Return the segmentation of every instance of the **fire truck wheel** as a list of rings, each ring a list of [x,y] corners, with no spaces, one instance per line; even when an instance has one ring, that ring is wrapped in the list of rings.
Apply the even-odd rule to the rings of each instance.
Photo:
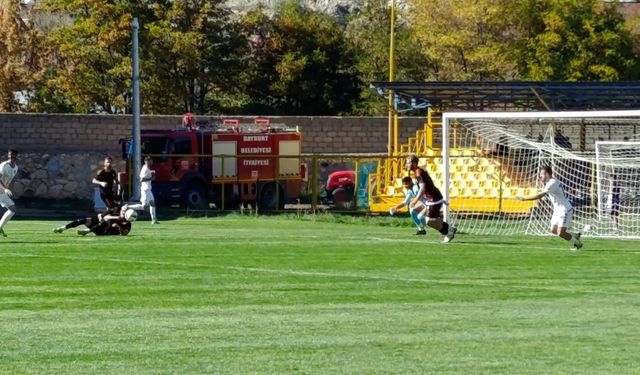
[[[352,205],[352,198],[353,194],[350,189],[346,188],[336,188],[332,193],[334,203],[336,207],[343,209],[350,209]]]
[[[192,182],[185,191],[183,198],[184,198],[184,205],[188,208],[203,209],[208,207],[208,202],[205,188],[203,184],[198,182]]]
[[[262,188],[260,195],[258,204],[260,208],[264,210],[284,209],[284,191],[281,186],[279,189],[279,200],[276,199],[276,183],[269,183]]]

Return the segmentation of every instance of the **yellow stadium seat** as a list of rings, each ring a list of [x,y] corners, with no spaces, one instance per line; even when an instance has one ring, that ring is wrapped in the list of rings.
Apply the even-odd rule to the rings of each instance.
[[[539,193],[539,190],[536,188],[526,188],[525,191],[526,195],[529,196],[535,195]]]
[[[431,159],[424,157],[420,157],[422,158],[419,158],[418,164],[421,165],[428,165],[430,160]]]
[[[494,188],[487,188],[489,189],[485,189],[485,196],[491,198],[498,198],[500,193],[498,189]]]
[[[449,196],[452,198],[458,197],[459,195],[459,189],[453,187],[449,189]]]
[[[466,172],[466,170],[463,166],[459,166],[455,165],[450,168],[451,170],[451,172],[457,173],[461,173],[459,174]]]
[[[395,196],[396,190],[394,186],[387,186],[385,190],[386,194],[387,195],[391,196]]]
[[[502,197],[506,199],[509,199],[514,198],[516,193],[514,189],[512,188],[507,188],[502,190]],[[495,189],[499,192],[501,191],[499,189]]]
[[[473,190],[469,188],[463,188],[461,192],[461,196],[465,198],[469,198],[473,197]]]

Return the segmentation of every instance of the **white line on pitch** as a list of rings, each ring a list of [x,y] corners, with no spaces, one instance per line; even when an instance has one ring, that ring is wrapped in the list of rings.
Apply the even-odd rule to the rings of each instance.
[[[368,275],[348,273],[339,273],[277,269],[237,266],[225,266],[209,264],[168,262],[161,261],[139,260],[132,260],[117,258],[97,258],[51,255],[30,254],[16,253],[2,253],[0,256],[29,257],[34,257],[88,261],[105,261],[121,263],[146,264],[191,267],[214,268],[231,270],[236,271],[242,271],[299,276],[324,277],[358,279],[364,280],[402,282],[413,283],[470,286],[497,287],[503,287],[527,290],[541,290],[561,292],[598,294],[609,295],[633,295],[637,297],[638,293],[628,292],[614,291],[574,289],[543,286],[513,285],[500,283],[475,281],[469,282],[457,280],[437,279],[411,278],[384,276]]]

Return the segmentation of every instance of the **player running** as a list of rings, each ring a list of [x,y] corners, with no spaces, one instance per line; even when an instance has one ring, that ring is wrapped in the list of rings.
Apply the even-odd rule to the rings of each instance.
[[[144,210],[148,207],[150,214],[152,224],[158,224],[156,213],[156,205],[151,185],[152,181],[155,177],[155,171],[151,169],[154,160],[149,156],[144,157],[144,164],[140,172],[141,196],[139,204],[123,205],[122,210],[125,211],[128,209],[139,210]]]
[[[425,235],[426,231],[424,225],[424,220],[418,220],[418,211],[422,211],[423,205],[421,204],[413,207],[409,207],[411,202],[418,192],[419,188],[413,181],[411,177],[407,176],[402,179],[403,185],[406,191],[405,200],[397,205],[392,207],[389,211],[390,215],[394,215],[398,210],[405,206],[407,206],[413,222],[415,223],[418,229],[415,235]]]
[[[440,191],[435,185],[429,174],[423,169],[418,167],[418,157],[415,155],[411,155],[406,158],[405,167],[407,171],[412,171],[416,178],[419,189],[418,192],[411,202],[410,207],[417,207],[421,204],[424,206],[417,216],[420,221],[426,216],[428,226],[440,232],[444,237],[442,242],[447,243],[453,240],[456,232],[456,228],[450,225],[440,217],[440,211],[445,201]]]
[[[0,163],[0,207],[6,208],[6,211],[0,219],[0,235],[4,237],[7,236],[3,229],[6,224],[16,213],[16,207],[14,201],[12,200],[13,194],[9,187],[12,181],[17,174],[18,170],[18,167],[16,163],[18,154],[17,150],[10,149],[8,152],[8,160],[4,162]]]
[[[540,168],[539,176],[541,180],[545,185],[541,192],[531,197],[518,197],[517,199],[521,201],[538,200],[547,196],[553,205],[553,213],[550,224],[552,233],[568,241],[573,245],[573,249],[577,250],[584,246],[580,240],[581,233],[573,234],[566,231],[571,225],[574,208],[565,196],[563,188],[560,182],[553,177],[551,166],[544,166]]]

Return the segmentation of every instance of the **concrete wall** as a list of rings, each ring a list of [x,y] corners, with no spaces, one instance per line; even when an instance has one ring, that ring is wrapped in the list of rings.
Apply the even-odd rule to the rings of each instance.
[[[92,199],[93,195],[91,180],[101,166],[104,154],[113,155],[116,171],[124,171],[124,164],[120,157],[121,149],[117,140],[131,135],[131,116],[36,114],[0,114],[0,160],[4,161],[7,148],[14,148],[20,151],[21,174],[16,178],[12,188],[17,197],[64,198]],[[387,149],[387,118],[311,117],[277,117],[272,119],[272,123],[283,123],[291,127],[299,126],[303,136],[303,153],[385,153]],[[142,129],[171,129],[181,125],[182,116],[143,116],[141,120]],[[424,124],[424,118],[406,118],[401,121],[401,140],[405,140]],[[207,117],[196,120],[214,123],[220,122],[220,118]],[[254,122],[252,117],[245,122]]]
[[[24,152],[54,153],[87,151],[99,153],[107,153],[117,155],[120,151],[117,139],[129,136],[131,132],[131,116],[20,114],[0,114],[0,151],[12,147]],[[303,153],[383,153],[387,151],[387,118],[341,117],[271,117],[272,123],[283,123],[291,127],[299,126],[303,136]],[[181,116],[143,116],[141,120],[142,129],[169,129],[179,127],[181,123]],[[424,118],[407,118],[400,121],[401,132],[400,139],[405,139],[423,125]],[[204,117],[196,119],[213,123],[221,122],[219,117]],[[252,122],[254,118],[249,118],[246,122]]]

